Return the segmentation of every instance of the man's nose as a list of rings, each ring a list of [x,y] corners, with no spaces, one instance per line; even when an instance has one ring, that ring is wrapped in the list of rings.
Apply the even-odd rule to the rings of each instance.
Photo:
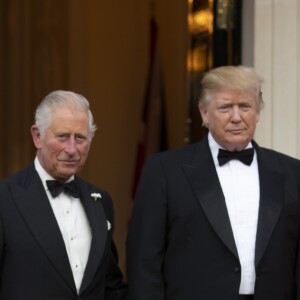
[[[70,137],[67,142],[65,150],[68,154],[72,154],[76,153],[77,149],[76,146],[76,142],[74,138],[72,137]]]
[[[232,109],[232,115],[231,117],[233,122],[239,122],[241,119],[241,112],[239,107],[238,106],[234,106]]]

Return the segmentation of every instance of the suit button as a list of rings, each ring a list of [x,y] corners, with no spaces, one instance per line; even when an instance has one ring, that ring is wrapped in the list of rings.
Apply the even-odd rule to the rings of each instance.
[[[236,273],[240,272],[240,267],[235,267],[234,272],[235,270],[235,274]]]

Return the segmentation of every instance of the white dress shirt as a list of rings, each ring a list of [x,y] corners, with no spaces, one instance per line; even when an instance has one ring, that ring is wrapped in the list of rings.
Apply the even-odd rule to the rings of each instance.
[[[72,270],[75,283],[78,293],[82,281],[90,250],[91,241],[92,237],[89,223],[80,199],[72,197],[63,192],[55,198],[52,197],[47,187],[46,180],[53,180],[54,178],[49,175],[41,166],[38,159],[35,157],[35,167],[42,181],[49,200],[58,224],[64,241],[70,264]],[[69,180],[69,181],[74,179],[73,175]]]
[[[241,266],[241,280],[239,294],[254,294],[255,276],[255,247],[257,227],[260,191],[259,188],[259,177],[257,159],[256,153],[254,153],[254,159],[250,166],[248,166],[237,160],[233,160],[220,167],[217,158],[219,148],[222,148],[213,138],[209,132],[209,144],[212,154],[224,196],[238,253]],[[250,142],[246,148],[251,148],[252,144]]]

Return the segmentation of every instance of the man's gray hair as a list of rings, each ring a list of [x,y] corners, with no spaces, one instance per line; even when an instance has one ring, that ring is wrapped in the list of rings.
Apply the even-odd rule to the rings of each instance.
[[[35,115],[35,124],[39,130],[42,137],[46,136],[45,135],[45,131],[51,126],[53,109],[60,107],[64,107],[69,105],[73,105],[81,107],[87,114],[88,118],[89,132],[89,138],[91,141],[97,128],[96,127],[93,116],[91,112],[89,103],[87,99],[83,96],[74,92],[61,90],[57,90],[52,92],[45,97],[39,105],[36,110]]]

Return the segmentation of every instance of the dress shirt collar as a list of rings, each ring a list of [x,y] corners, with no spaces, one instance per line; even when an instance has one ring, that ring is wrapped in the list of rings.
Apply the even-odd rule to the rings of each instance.
[[[219,166],[218,158],[218,154],[220,147],[221,149],[225,149],[225,148],[219,145],[215,140],[210,132],[208,134],[208,139],[209,145],[212,155],[214,162],[216,166]],[[250,141],[247,146],[244,148],[247,149],[253,147],[252,143]]]
[[[40,177],[44,187],[44,189],[48,191],[48,188],[46,182],[48,180],[56,180],[51,175],[47,173],[43,167],[41,165],[37,157],[36,156],[34,162],[35,168],[37,172]],[[73,175],[66,181],[68,182],[74,179],[74,175]]]

